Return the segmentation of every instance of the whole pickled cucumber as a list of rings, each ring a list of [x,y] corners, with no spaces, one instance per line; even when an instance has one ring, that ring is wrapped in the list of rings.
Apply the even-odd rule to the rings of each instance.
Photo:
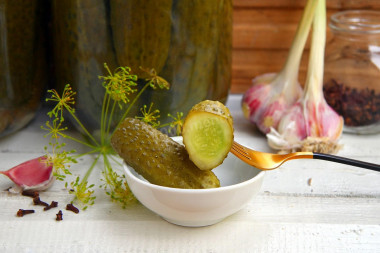
[[[231,148],[233,141],[233,120],[228,108],[218,101],[205,100],[195,105],[186,117],[183,127],[183,141],[191,159],[201,170],[210,170],[221,164],[227,156]]]
[[[162,112],[174,114],[178,111],[188,112],[194,104],[206,99],[218,100],[224,102],[226,101],[231,79],[230,73],[231,69],[232,13],[232,0],[209,0],[205,1],[201,0],[181,1],[177,0],[173,1],[172,14],[172,33],[167,61],[160,75],[170,82],[171,86],[169,91],[163,92],[155,90],[147,92],[152,94],[151,99]],[[167,123],[168,120],[162,123]]]
[[[103,97],[105,91],[101,84],[99,77],[108,75],[107,70],[103,67],[106,62],[111,72],[117,67],[115,54],[112,43],[111,29],[108,20],[108,4],[106,0],[55,0],[52,2],[53,18],[54,52],[56,74],[56,85],[61,88],[70,83],[74,90],[78,92],[76,103],[77,111],[80,117],[90,129],[98,127],[100,123],[100,115],[102,108]]]
[[[141,71],[140,67],[151,69],[154,68],[159,73],[164,65],[168,54],[171,32],[171,15],[172,0],[142,0],[110,0],[110,16],[113,33],[114,45],[116,52],[118,62],[120,66],[127,66],[131,67],[135,74],[142,78],[148,77],[145,72]]]
[[[0,64],[0,108],[7,108],[20,107],[29,103],[31,107],[37,107],[45,84],[46,75],[45,71],[45,46],[42,35],[43,31],[42,21],[43,11],[43,6],[41,1],[7,0],[0,0]]]
[[[46,8],[43,1],[37,0],[30,1],[20,0],[0,0],[0,107],[0,137],[21,128],[33,118],[35,113],[39,106],[47,78],[46,68],[46,59],[45,23]]]
[[[121,156],[128,165],[132,167],[141,175],[151,183],[164,186],[178,188],[211,188],[220,187],[220,182],[212,171],[202,171],[190,160],[185,148],[164,134],[147,124],[137,119],[131,118],[126,118],[115,132],[111,139],[111,143],[116,152]]]
[[[219,11],[217,24],[220,33],[218,37],[218,44],[216,59],[216,81],[213,82],[210,88],[208,93],[207,98],[213,100],[226,101],[231,83],[232,47],[232,19],[233,5],[232,0],[221,0]]]
[[[163,70],[162,76],[174,77],[169,81],[172,85],[170,92],[177,95],[173,95],[174,104],[186,105],[188,111],[193,104],[207,98],[208,91],[210,84],[215,83],[215,67],[217,54],[216,47],[219,32],[217,23],[218,19],[218,4],[219,0],[210,0],[208,1],[198,0],[192,1],[176,1],[173,5],[173,22],[172,26],[173,33],[177,36],[172,36],[171,41],[168,59]]]

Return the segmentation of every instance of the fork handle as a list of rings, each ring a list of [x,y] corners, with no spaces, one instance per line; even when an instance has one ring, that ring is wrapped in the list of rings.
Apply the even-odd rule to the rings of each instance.
[[[327,154],[314,152],[313,155],[313,159],[317,159],[330,161],[344,164],[354,166],[372,170],[379,172],[380,172],[380,165],[366,162],[338,156]]]

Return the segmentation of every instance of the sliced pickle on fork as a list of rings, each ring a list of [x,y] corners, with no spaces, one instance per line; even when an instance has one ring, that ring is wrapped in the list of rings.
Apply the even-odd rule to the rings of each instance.
[[[190,111],[185,120],[183,127],[183,141],[191,159],[201,170],[210,170],[221,164],[227,156],[231,148],[234,139],[233,132],[233,120],[228,108],[218,101],[205,100],[195,105]]]

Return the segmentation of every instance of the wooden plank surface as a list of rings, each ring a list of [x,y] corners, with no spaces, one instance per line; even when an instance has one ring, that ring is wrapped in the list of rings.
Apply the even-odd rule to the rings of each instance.
[[[101,188],[96,188],[97,201],[94,206],[77,214],[65,211],[63,222],[55,222],[55,214],[70,200],[62,182],[56,182],[49,191],[41,193],[41,199],[49,202],[53,200],[58,201],[59,207],[45,212],[40,208],[33,205],[30,198],[11,194],[4,190],[12,184],[4,177],[0,176],[0,252],[70,252],[74,253],[99,252],[105,253],[130,252],[220,253],[241,252],[306,252],[310,253],[331,252],[380,252],[380,173],[343,165],[313,160],[297,160],[285,164],[282,168],[266,173],[261,192],[245,208],[216,225],[199,228],[187,228],[170,224],[139,204],[130,206],[125,209],[110,201]],[[46,112],[42,111],[31,125],[22,131],[2,139],[0,143],[0,169],[4,170],[25,160],[41,155],[47,142],[39,126],[46,121]],[[338,154],[371,162],[380,163],[380,135],[350,135],[344,134],[341,141],[345,148]],[[270,151],[263,136],[254,129],[244,118],[240,109],[241,96],[234,95],[229,97],[227,104],[234,118],[235,135],[237,140],[243,144],[262,151]],[[75,174],[80,174],[91,162],[92,157],[86,156],[71,168]],[[15,215],[19,208],[36,210],[35,214],[20,218]],[[94,173],[90,180],[98,180],[99,173]]]
[[[234,0],[233,33],[232,80],[231,93],[243,93],[250,87],[252,78],[258,75],[270,72],[279,72],[284,63],[290,46],[293,40],[298,23],[301,17],[306,0],[271,0],[267,1],[257,0]],[[361,1],[353,0],[327,0],[327,18],[339,11],[353,9],[367,9],[380,10],[380,1],[374,0]],[[303,83],[306,75],[305,67],[307,63],[309,43],[308,41],[304,54],[299,75],[300,82]],[[327,27],[327,43],[332,37],[331,31]]]
[[[235,7],[241,7],[246,8],[244,7],[259,8],[302,8],[305,6],[306,0],[264,0],[266,1],[260,0],[234,0],[233,3]],[[359,0],[361,1],[355,0],[326,0],[326,7],[330,9],[354,9],[352,8],[361,9],[366,9],[370,8],[375,9],[380,9],[380,2],[377,0]]]
[[[278,252],[338,253],[343,252],[377,252],[380,248],[380,226],[378,225],[379,199],[345,198],[296,197],[288,196],[275,196],[262,194],[257,197],[243,210],[216,225],[202,228],[186,228],[173,225],[164,221],[140,205],[125,210],[117,209],[108,203],[100,203],[97,209],[91,209],[80,215],[68,214],[62,222],[58,223],[50,219],[47,214],[34,215],[15,222],[13,216],[3,215],[0,221],[3,227],[8,227],[7,231],[0,229],[0,252],[69,252],[73,253],[100,252],[162,252],[185,253]],[[17,205],[10,204],[6,209],[17,208]]]

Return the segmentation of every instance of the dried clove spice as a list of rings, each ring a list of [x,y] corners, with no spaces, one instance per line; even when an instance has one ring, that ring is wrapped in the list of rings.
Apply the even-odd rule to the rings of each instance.
[[[59,211],[56,215],[56,221],[60,221],[63,220],[63,214],[61,210],[59,210]]]
[[[58,206],[58,202],[54,201],[52,201],[51,204],[43,208],[45,209],[42,210],[46,211],[52,208],[54,208]]]
[[[24,196],[30,197],[34,198],[39,197],[39,192],[37,191],[22,191],[21,195],[22,194]]]
[[[19,217],[23,217],[24,215],[33,213],[36,211],[34,210],[29,210],[19,209],[16,215]]]
[[[71,204],[67,204],[66,209],[67,210],[71,211],[77,214],[78,212],[79,214],[79,209],[74,206],[74,205],[70,203]]]
[[[33,201],[34,205],[41,205],[46,207],[49,206],[46,202],[41,201],[39,196],[37,196],[33,198]]]
[[[328,104],[344,118],[345,125],[350,126],[361,126],[370,125],[380,121],[380,93],[376,93],[376,91],[367,87],[359,90],[348,86],[334,79],[331,79],[324,84],[324,93]]]

